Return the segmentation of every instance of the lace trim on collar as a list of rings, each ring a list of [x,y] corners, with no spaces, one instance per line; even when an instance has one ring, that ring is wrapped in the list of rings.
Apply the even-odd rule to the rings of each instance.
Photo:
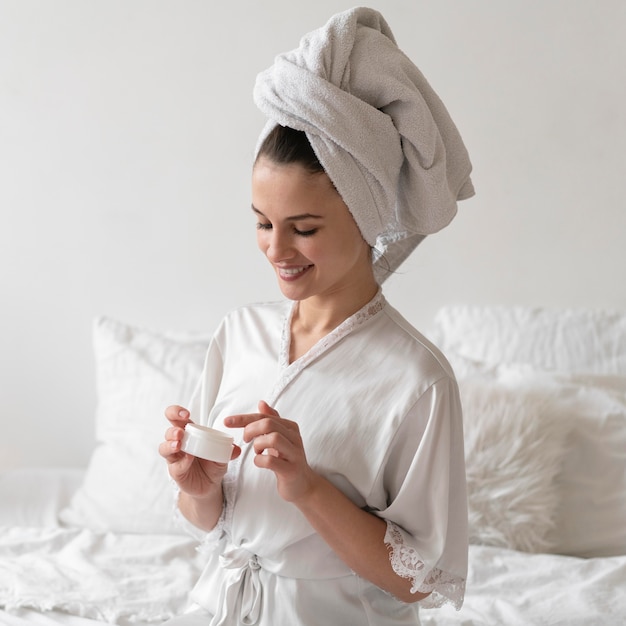
[[[279,361],[279,368],[280,374],[273,391],[271,403],[288,384],[305,368],[343,338],[376,315],[386,306],[386,300],[380,288],[374,298],[315,344],[311,349],[291,364],[289,362],[289,356],[291,336],[291,322],[298,302],[293,303],[283,323]]]

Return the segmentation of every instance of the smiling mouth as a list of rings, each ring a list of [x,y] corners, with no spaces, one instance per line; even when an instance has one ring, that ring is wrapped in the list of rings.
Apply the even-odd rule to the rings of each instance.
[[[277,268],[278,273],[281,279],[286,280],[294,280],[300,277],[312,267],[312,265],[307,265],[309,266],[304,266],[288,268]]]

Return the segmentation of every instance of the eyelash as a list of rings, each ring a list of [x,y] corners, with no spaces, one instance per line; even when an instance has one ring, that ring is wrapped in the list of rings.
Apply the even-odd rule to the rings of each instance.
[[[313,235],[317,232],[317,228],[310,229],[305,231],[297,230],[299,229],[294,228],[294,233],[299,236],[304,237],[309,237]],[[257,230],[272,230],[272,225],[268,223],[262,223],[258,222],[257,225]]]

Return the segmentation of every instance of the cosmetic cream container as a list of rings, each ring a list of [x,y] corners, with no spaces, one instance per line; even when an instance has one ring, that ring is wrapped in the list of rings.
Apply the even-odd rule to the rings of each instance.
[[[233,443],[233,437],[227,435],[221,431],[196,424],[188,423],[185,428],[185,433],[182,440],[181,448],[184,452],[203,459],[221,463],[226,463],[230,461]]]

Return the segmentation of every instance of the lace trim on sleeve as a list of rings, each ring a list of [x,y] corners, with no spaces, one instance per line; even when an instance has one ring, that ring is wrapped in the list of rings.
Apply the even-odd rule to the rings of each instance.
[[[174,495],[173,502],[173,516],[175,525],[198,542],[197,550],[201,553],[212,552],[226,534],[227,521],[229,509],[226,498],[224,496],[224,504],[221,515],[213,529],[206,531],[192,524],[181,512],[178,505],[180,490],[174,480],[171,480]],[[229,510],[232,516],[232,504]]]
[[[384,542],[390,550],[390,561],[395,574],[412,581],[411,593],[426,593],[431,594],[419,602],[422,608],[437,608],[447,604],[452,604],[457,611],[462,607],[465,591],[465,579],[453,575],[435,567],[429,571],[425,571],[426,566],[416,549],[405,544],[402,533],[397,525],[387,520],[387,530],[385,535]]]
[[[231,533],[233,513],[241,461],[246,445],[241,441],[237,443],[242,447],[242,454],[236,459],[229,462],[228,469],[222,480],[223,496],[223,506],[221,515],[215,527],[207,533],[198,547],[198,552],[205,553],[213,552],[220,543],[226,538],[230,539]]]
[[[228,470],[224,476],[222,483],[224,498],[224,506],[221,518],[223,521],[223,532],[230,537],[230,530],[232,527],[232,520],[234,505],[241,466],[241,462],[247,446],[243,441],[237,441],[238,445],[241,447],[242,451],[239,457],[229,462]]]

